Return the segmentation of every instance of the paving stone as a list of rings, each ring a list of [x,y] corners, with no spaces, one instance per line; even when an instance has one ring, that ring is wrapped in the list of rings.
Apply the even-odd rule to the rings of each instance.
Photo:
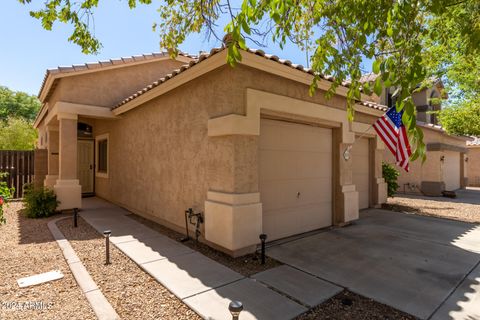
[[[118,243],[116,245],[119,249],[131,259],[138,264],[142,264],[153,261],[167,258],[171,258],[176,256],[194,252],[193,250],[166,237],[158,234],[157,236],[147,239],[141,242],[136,240]]]
[[[204,318],[217,320],[232,319],[228,309],[229,303],[234,300],[242,301],[244,308],[240,315],[240,320],[249,320],[253,319],[270,320],[276,320],[291,319],[307,311],[307,309],[284,296],[271,290],[259,282],[252,279],[244,279],[225,286],[202,293],[185,299],[184,302]]]
[[[284,293],[309,306],[315,306],[327,300],[342,291],[343,288],[322,280],[286,265],[284,265],[261,272],[254,275],[253,278]]]
[[[99,320],[116,320],[120,318],[109,302],[101,292],[99,289],[88,292],[84,294],[92,306],[94,306],[93,310]]]
[[[147,263],[141,265],[146,271],[166,287],[178,297],[182,299],[229,283],[243,278],[243,276],[197,252],[174,257],[170,259],[165,259]]]

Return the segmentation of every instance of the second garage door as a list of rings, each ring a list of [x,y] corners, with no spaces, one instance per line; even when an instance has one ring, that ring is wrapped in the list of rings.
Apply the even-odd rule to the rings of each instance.
[[[332,129],[273,120],[262,119],[259,146],[259,183],[260,195],[263,208],[263,232],[268,235],[268,241],[332,225]]]
[[[449,191],[456,190],[460,188],[460,152],[446,151],[444,154],[443,172],[443,176],[445,184],[445,189]]]
[[[351,161],[353,161],[353,182],[359,195],[359,209],[364,209],[369,207],[369,198],[370,190],[369,185],[370,181],[369,158],[369,138],[357,138],[352,148],[351,155]]]

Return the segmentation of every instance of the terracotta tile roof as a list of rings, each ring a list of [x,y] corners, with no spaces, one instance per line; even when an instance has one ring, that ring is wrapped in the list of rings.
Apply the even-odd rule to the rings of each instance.
[[[467,141],[467,146],[480,146],[480,137],[471,137],[474,139],[471,141]]]
[[[144,88],[126,98],[113,108],[114,109],[119,107],[133,100],[149,91],[165,82],[186,70],[191,68],[202,61],[224,50],[224,48],[214,48],[208,53],[201,53],[197,59],[175,70]],[[288,60],[282,59],[275,55],[267,54],[262,50],[256,49],[247,49],[246,51],[264,58],[270,60],[280,63],[284,65],[303,72],[313,75],[316,73],[310,68],[306,68],[299,64],[295,64]],[[335,77],[326,75],[320,75],[321,78],[328,81],[333,81]],[[346,83],[342,83],[342,85],[347,85]]]
[[[38,95],[40,96],[45,87],[48,77],[51,75],[71,73],[97,69],[119,65],[126,64],[143,61],[147,61],[168,56],[168,52],[164,51],[162,52],[158,52],[147,54],[137,55],[106,60],[82,64],[76,64],[68,66],[60,66],[56,68],[47,69]],[[182,52],[180,52],[179,55],[193,59],[197,59],[197,56]]]
[[[372,72],[370,72],[362,75],[359,80],[360,83],[372,82],[376,80],[379,75]],[[351,79],[349,79],[344,82],[348,85],[351,84]]]
[[[358,102],[358,104],[371,108],[382,111],[387,111],[388,109],[388,107],[384,105],[376,103],[377,102],[365,101],[361,101],[363,102]]]

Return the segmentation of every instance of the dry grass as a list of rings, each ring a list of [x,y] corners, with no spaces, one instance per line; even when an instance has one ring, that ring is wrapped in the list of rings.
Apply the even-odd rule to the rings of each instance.
[[[343,291],[325,302],[305,313],[299,316],[296,320],[315,320],[336,319],[341,320],[345,319],[366,320],[413,320],[418,319],[411,315],[404,313],[393,308],[370,299],[353,293],[348,291]]]
[[[49,218],[39,219],[26,219],[21,212],[22,206],[21,202],[10,202],[5,211],[6,225],[0,226],[0,250],[1,254],[0,265],[0,319],[97,319],[72,275],[60,249],[54,240],[47,226],[49,221],[58,217],[58,215]],[[16,280],[20,278],[50,271],[59,269],[64,274],[64,278],[51,282],[25,288],[19,288]],[[43,303],[47,308],[38,310],[33,309],[27,310],[18,310],[29,302]]]
[[[282,263],[274,259],[267,256],[264,265],[261,264],[260,255],[259,253],[248,254],[240,257],[234,258],[224,253],[214,249],[201,242],[196,242],[193,238],[187,241],[182,243],[192,249],[195,250],[217,262],[247,277],[259,272],[282,265]],[[184,235],[152,221],[146,219],[137,215],[131,214],[129,217],[170,238],[177,241],[185,237]]]
[[[122,319],[201,319],[198,315],[153,278],[142,270],[119,250],[111,244],[111,265],[105,265],[105,239],[100,234],[81,218],[78,219],[78,228],[73,228],[70,221],[59,221],[57,225],[68,240],[84,265],[107,299]]]
[[[398,212],[414,213],[415,214],[443,218],[472,223],[480,223],[480,205],[463,202],[460,199],[452,200],[440,197],[436,198],[428,198],[420,196],[402,195],[398,195],[388,199],[387,203],[382,206],[382,208]]]

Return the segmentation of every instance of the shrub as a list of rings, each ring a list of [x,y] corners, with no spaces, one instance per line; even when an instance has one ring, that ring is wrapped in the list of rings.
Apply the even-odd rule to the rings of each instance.
[[[6,223],[6,219],[5,219],[3,214],[4,210],[4,208],[6,205],[7,200],[11,197],[14,190],[14,188],[8,188],[6,181],[3,180],[7,177],[8,173],[4,173],[0,172],[0,225]]]
[[[46,217],[50,216],[54,214],[59,203],[53,190],[47,188],[41,187],[35,187],[31,184],[24,185],[24,199],[26,216],[30,218],[39,218]]]
[[[383,162],[382,165],[382,174],[384,179],[387,184],[387,193],[388,197],[393,197],[395,194],[399,186],[397,182],[398,177],[400,173],[395,168],[393,165]]]

